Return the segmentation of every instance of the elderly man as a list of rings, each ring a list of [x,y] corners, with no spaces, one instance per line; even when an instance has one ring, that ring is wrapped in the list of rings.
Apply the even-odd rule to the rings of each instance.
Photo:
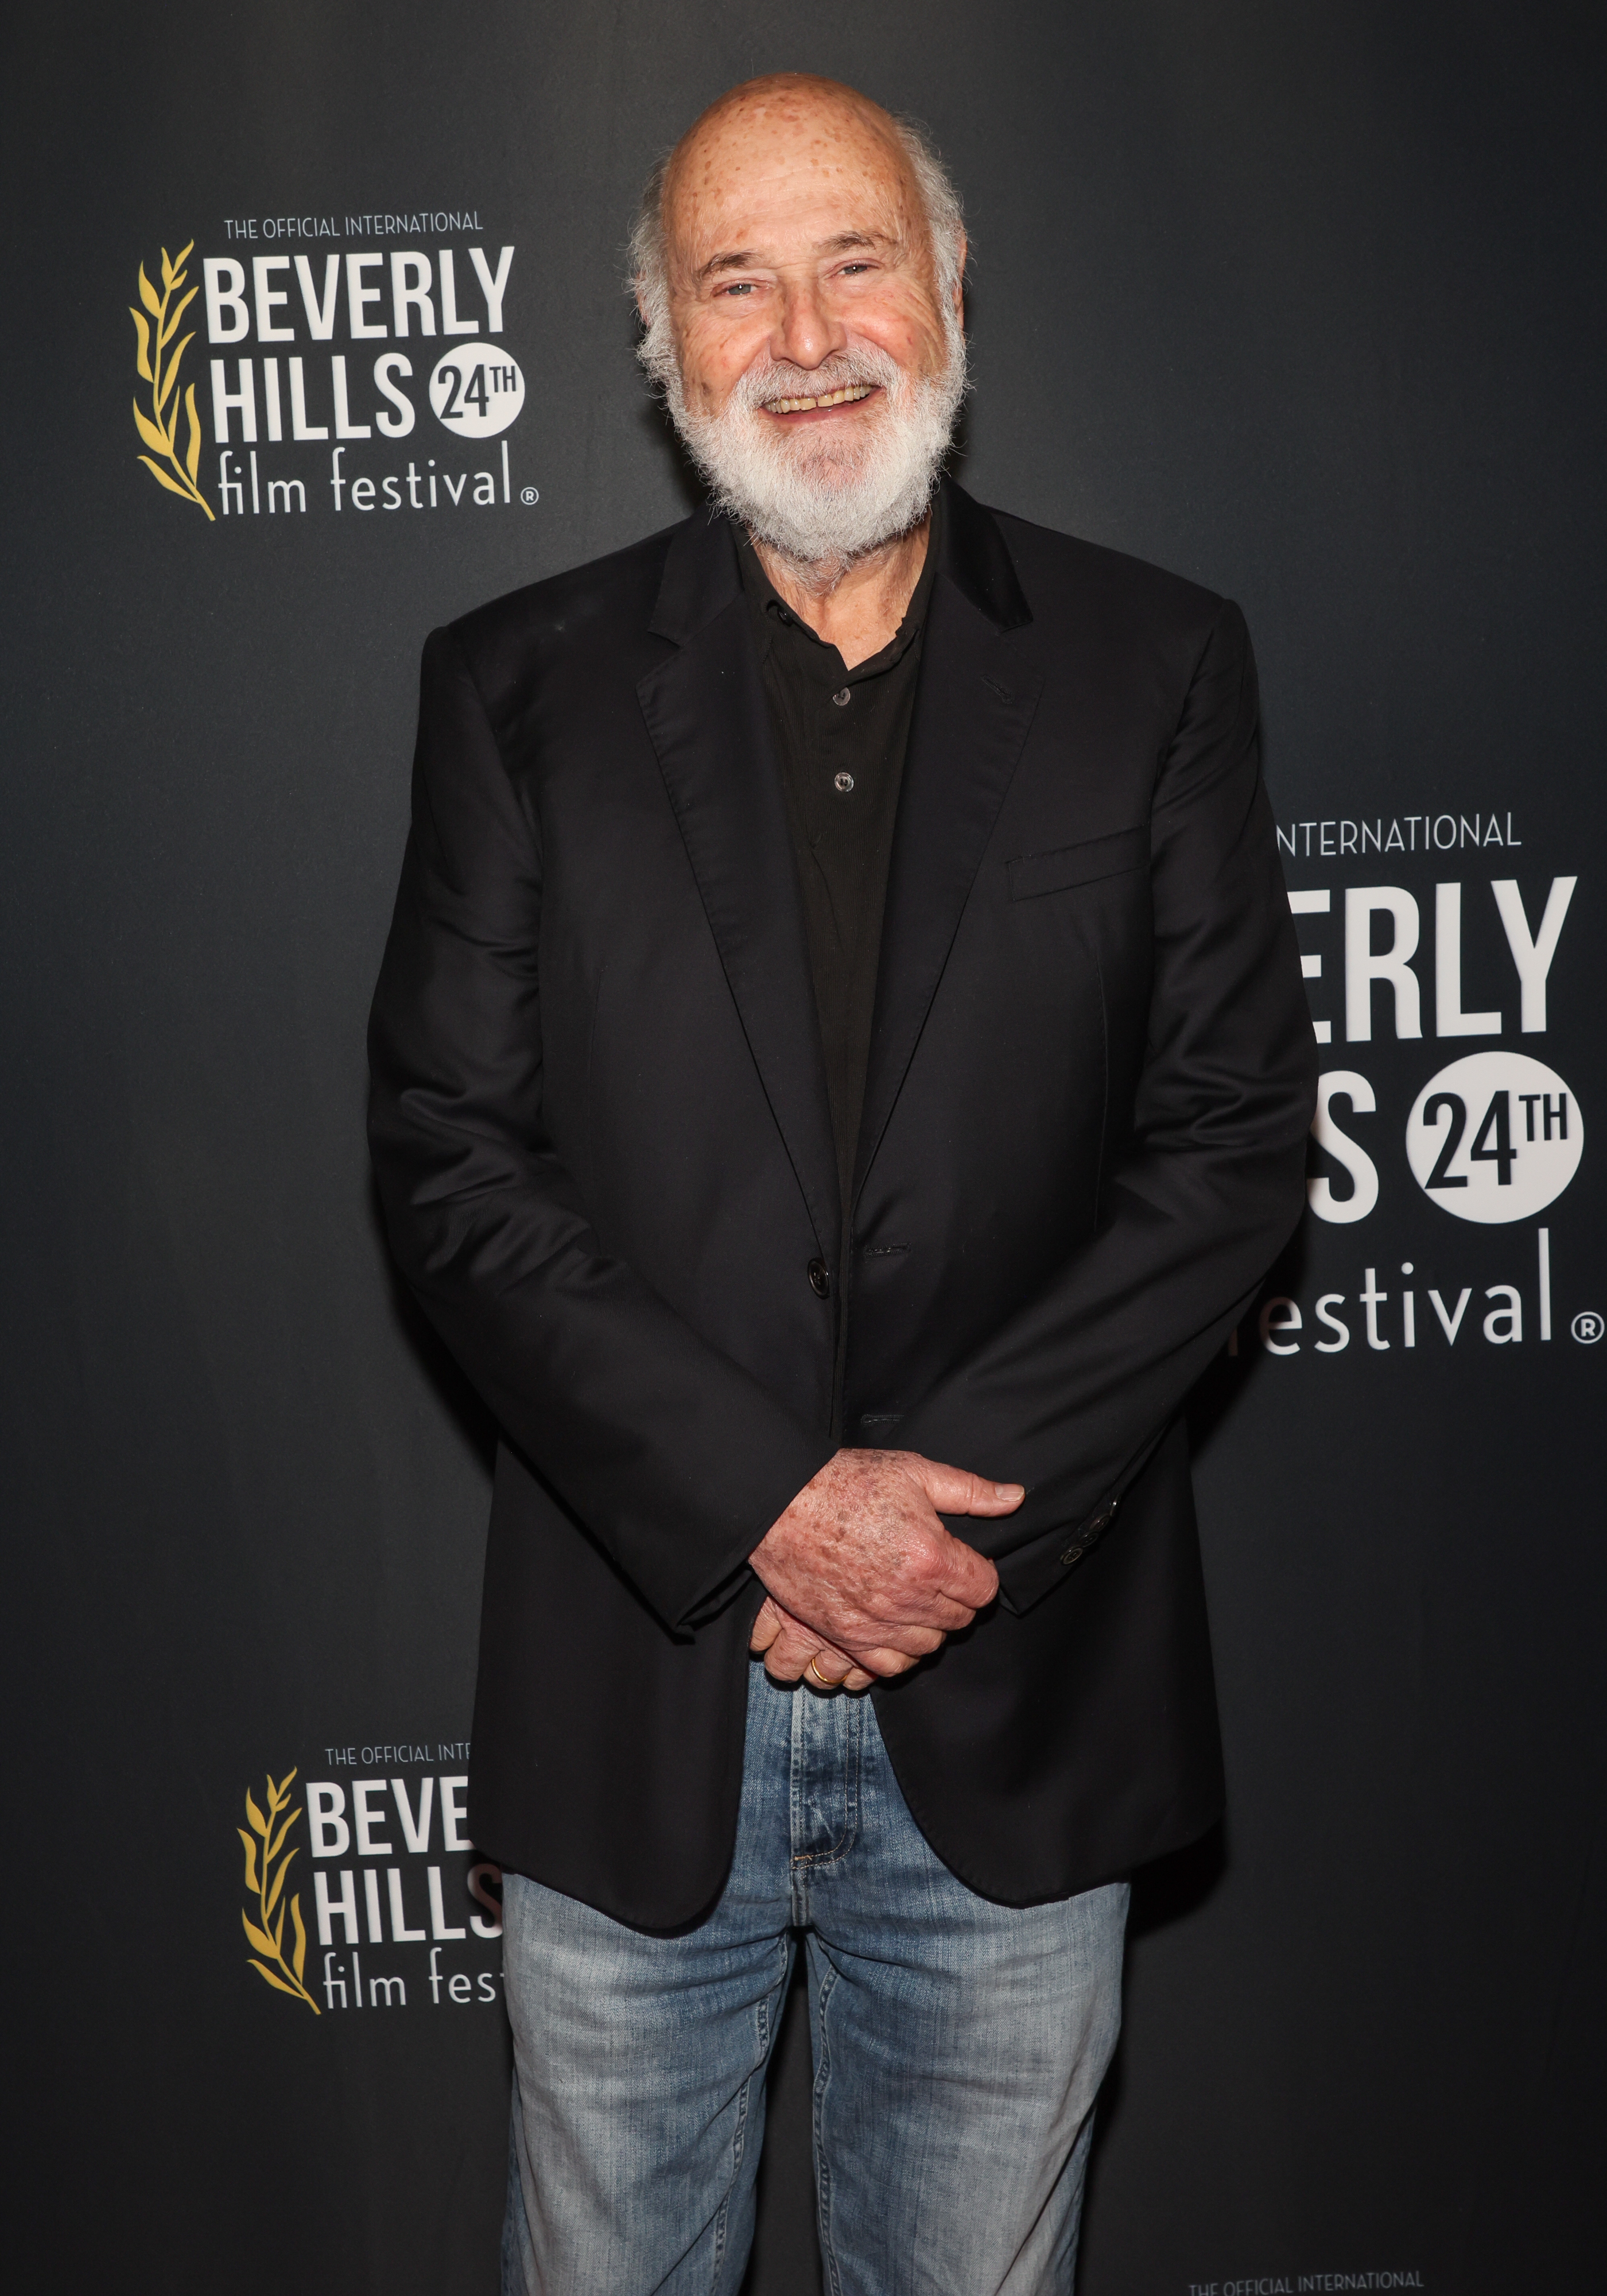
[[[1212,1823],[1223,1788],[1182,1405],[1298,1217],[1315,1055],[1258,756],[1255,675],[1236,608],[1160,570],[980,507],[940,472],[965,382],[959,204],[921,136],[847,88],[790,74],[735,88],[692,127],[649,186],[635,241],[643,357],[712,496],[682,526],[468,615],[426,646],[411,837],[372,1026],[373,1149],[395,1252],[421,1300],[500,1421],[470,1792],[474,1840],[502,1862],[515,2086],[504,2288],[570,2296],[737,2289],[750,2243],[767,2065],[796,1939],[808,1954],[819,2239],[834,2296],[1070,2290],[1094,2102],[1116,2038],[1127,1874]]]

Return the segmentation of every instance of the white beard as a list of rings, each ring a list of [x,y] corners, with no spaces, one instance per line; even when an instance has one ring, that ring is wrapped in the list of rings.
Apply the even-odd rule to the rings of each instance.
[[[643,342],[642,360],[661,386],[676,430],[710,488],[717,504],[802,573],[833,581],[852,562],[914,528],[929,510],[966,387],[965,341],[957,318],[945,308],[945,363],[936,376],[916,380],[880,348],[855,345],[808,372],[767,360],[750,367],[734,388],[719,414],[698,414],[688,406],[666,319]],[[865,382],[881,386],[881,397],[844,439],[838,425],[807,425],[787,434],[761,411],[766,403],[787,396],[812,396]]]

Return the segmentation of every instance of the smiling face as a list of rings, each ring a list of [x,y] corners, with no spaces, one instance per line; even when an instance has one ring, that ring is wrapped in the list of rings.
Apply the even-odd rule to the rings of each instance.
[[[644,361],[663,384],[676,426],[723,503],[759,537],[799,565],[846,564],[916,524],[926,510],[964,384],[958,279],[964,243],[945,247],[942,267],[914,167],[892,120],[849,90],[791,76],[736,89],[693,128],[671,159],[662,190],[663,274],[658,296],[644,295]]]

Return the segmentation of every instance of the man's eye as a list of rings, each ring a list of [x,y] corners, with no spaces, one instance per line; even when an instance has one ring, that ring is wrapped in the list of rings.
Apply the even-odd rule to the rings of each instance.
[[[730,283],[722,291],[725,295],[732,297],[750,295],[753,291],[753,283],[742,282]]]

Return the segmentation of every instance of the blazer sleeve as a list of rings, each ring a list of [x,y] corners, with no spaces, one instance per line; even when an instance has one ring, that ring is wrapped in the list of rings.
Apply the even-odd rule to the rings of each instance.
[[[956,1531],[997,1560],[1006,1603],[1020,1608],[1047,1590],[1102,1529],[1296,1225],[1304,1205],[1305,1144],[1315,1102],[1316,1054],[1269,804],[1260,775],[1257,684],[1248,634],[1237,606],[1222,604],[1194,668],[1178,722],[1158,767],[1150,827],[1154,954],[1147,1046],[1126,1139],[1118,1144],[1101,1224],[1091,1240],[904,1420],[901,1443],[1029,1487],[1023,1507],[999,1524],[955,1523]]]
[[[515,1446],[668,1627],[685,1631],[734,1584],[750,1551],[829,1455],[752,1376],[699,1336],[627,1264],[603,1250],[575,1180],[559,1160],[542,1122],[541,983],[537,962],[543,885],[538,837],[507,771],[484,702],[455,632],[436,631],[424,647],[410,835],[369,1029],[371,1151],[392,1251],[423,1308]]]

